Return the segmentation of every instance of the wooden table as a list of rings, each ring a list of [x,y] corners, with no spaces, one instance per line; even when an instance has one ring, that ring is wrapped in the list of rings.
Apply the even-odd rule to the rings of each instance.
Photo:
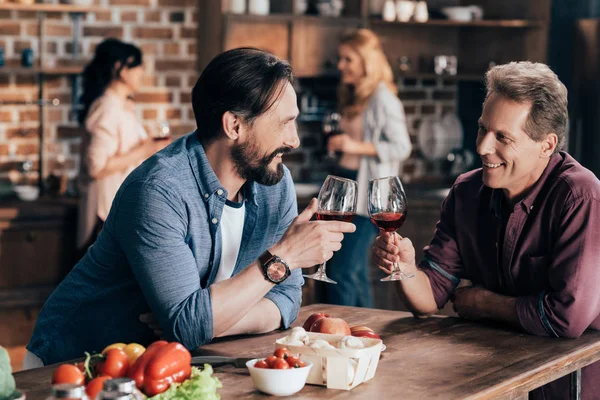
[[[344,319],[351,325],[367,325],[380,334],[388,349],[383,352],[374,378],[347,392],[308,385],[292,399],[396,399],[401,394],[402,399],[500,399],[526,399],[529,391],[575,371],[600,359],[600,332],[588,331],[577,340],[535,337],[495,325],[471,323],[457,318],[437,317],[419,320],[404,312],[356,308],[314,304],[303,308],[295,325],[300,325],[312,312],[321,311]],[[259,336],[227,338],[202,347],[197,355],[215,355],[249,357],[265,357],[273,351],[275,339],[285,335],[282,331]],[[247,370],[224,366],[215,370],[224,387],[218,391],[223,399],[255,399],[268,397],[255,390]],[[27,392],[27,400],[43,400],[49,391],[53,366],[35,370],[16,373],[17,387]]]

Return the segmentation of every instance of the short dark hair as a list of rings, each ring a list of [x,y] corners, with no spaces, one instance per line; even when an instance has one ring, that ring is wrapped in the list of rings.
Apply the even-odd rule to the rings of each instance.
[[[205,68],[195,85],[192,92],[192,104],[197,126],[197,134],[202,142],[206,143],[215,139],[222,130],[222,115],[228,111],[240,117],[247,123],[251,125],[257,117],[269,110],[283,92],[286,86],[281,83],[293,82],[292,68],[288,62],[280,59],[273,54],[254,48],[237,48],[217,55]]]
[[[531,102],[531,108],[523,130],[536,142],[543,140],[548,133],[555,133],[558,138],[555,153],[561,150],[565,142],[568,120],[568,93],[565,86],[548,66],[544,64],[525,61],[523,62],[512,62],[508,64],[496,66],[486,73],[486,85],[487,91],[486,100],[493,93],[518,103]]]

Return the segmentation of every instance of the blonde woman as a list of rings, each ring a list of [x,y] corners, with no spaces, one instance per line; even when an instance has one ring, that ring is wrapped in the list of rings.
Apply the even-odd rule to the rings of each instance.
[[[411,145],[402,104],[398,97],[391,68],[376,34],[366,29],[361,29],[343,37],[338,48],[339,61],[337,66],[342,75],[338,93],[338,105],[342,117],[340,125],[343,133],[329,138],[328,151],[342,152],[333,174],[357,180],[359,196],[357,208],[357,215],[353,221],[357,228],[355,233],[346,235],[342,247],[329,262],[327,272],[338,285],[327,285],[327,302],[334,304],[368,307],[372,306],[369,273],[369,261],[370,247],[378,232],[369,219],[367,205],[368,183],[370,179],[399,175],[402,161],[410,156]]]

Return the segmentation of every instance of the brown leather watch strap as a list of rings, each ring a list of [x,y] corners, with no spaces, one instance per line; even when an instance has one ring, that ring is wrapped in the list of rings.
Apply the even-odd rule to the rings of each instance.
[[[258,259],[260,263],[261,263],[263,267],[267,265],[267,263],[273,259],[274,255],[272,254],[267,250],[260,255]]]

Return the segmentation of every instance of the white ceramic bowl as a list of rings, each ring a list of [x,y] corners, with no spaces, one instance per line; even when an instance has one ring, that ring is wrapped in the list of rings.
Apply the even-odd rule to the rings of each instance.
[[[246,365],[249,371],[254,384],[257,389],[265,393],[277,396],[286,396],[294,394],[300,391],[305,385],[312,363],[306,362],[306,366],[301,368],[277,369],[255,368],[254,364],[261,359],[254,359],[247,362]]]
[[[473,10],[469,7],[445,7],[441,9],[442,13],[446,15],[450,20],[457,21],[462,21],[464,22],[473,20],[474,15],[473,14]]]
[[[31,185],[17,185],[12,189],[16,192],[18,199],[25,201],[32,201],[36,200],[39,196],[39,187]]]

